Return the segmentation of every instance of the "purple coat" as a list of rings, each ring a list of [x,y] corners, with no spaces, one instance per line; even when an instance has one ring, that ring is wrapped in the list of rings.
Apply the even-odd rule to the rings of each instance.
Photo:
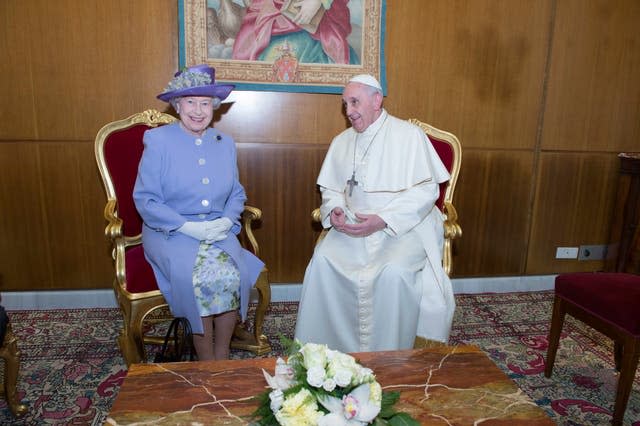
[[[246,199],[245,191],[239,181],[235,143],[231,137],[212,128],[207,129],[200,138],[185,132],[177,122],[144,132],[144,148],[133,193],[134,202],[144,222],[142,239],[145,256],[153,268],[158,285],[170,308],[173,315],[189,318],[194,333],[203,333],[202,323],[195,300],[192,276],[199,241],[176,231],[187,221],[201,221],[227,217],[234,223],[227,238],[214,244],[232,257],[240,271],[240,312],[242,319],[246,319],[250,291],[263,267],[263,262],[241,246],[236,236],[241,230],[240,218]]]

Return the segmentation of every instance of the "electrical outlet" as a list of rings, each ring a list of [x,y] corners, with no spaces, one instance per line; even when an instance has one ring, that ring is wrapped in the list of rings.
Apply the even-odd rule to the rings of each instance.
[[[556,259],[576,259],[578,256],[579,248],[577,247],[557,247],[556,254]]]
[[[601,260],[605,259],[607,251],[607,245],[584,245],[579,247],[578,260]]]

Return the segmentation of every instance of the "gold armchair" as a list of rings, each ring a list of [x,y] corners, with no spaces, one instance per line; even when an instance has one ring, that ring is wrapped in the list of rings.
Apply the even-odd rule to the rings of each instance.
[[[142,221],[135,207],[132,196],[139,162],[143,151],[143,134],[148,129],[175,121],[173,116],[154,110],[147,110],[124,119],[107,124],[97,134],[95,141],[95,156],[107,197],[104,216],[107,221],[105,234],[111,243],[115,269],[114,291],[123,316],[123,327],[118,342],[127,365],[146,361],[145,343],[157,344],[162,342],[163,336],[145,335],[144,322],[151,312],[167,306],[166,301],[158,289],[152,269],[144,257],[141,242]],[[247,331],[242,323],[237,325],[231,344],[233,348],[248,350],[260,355],[271,351],[266,337],[262,333],[263,320],[270,300],[270,286],[266,267],[260,275],[255,285],[258,295],[258,304],[252,332]],[[259,247],[252,230],[253,223],[261,218],[261,210],[247,205],[241,217],[242,225],[240,240],[245,248],[259,256]]]
[[[4,361],[3,385],[0,389],[0,393],[2,393],[12,414],[17,418],[23,417],[27,413],[28,407],[20,402],[17,391],[17,382],[19,371],[21,354],[17,344],[17,339],[12,330],[10,321],[7,321],[6,328],[3,340],[0,344],[0,356]]]
[[[440,184],[440,196],[435,205],[442,211],[444,218],[444,235],[443,266],[446,273],[450,275],[453,263],[452,252],[452,241],[461,237],[462,231],[461,226],[457,223],[458,217],[457,212],[453,204],[453,196],[460,169],[462,157],[461,144],[456,136],[448,132],[439,129],[415,119],[411,119],[407,121],[420,127],[425,133],[431,142],[451,176],[450,180]],[[316,222],[321,222],[320,210],[317,208],[312,211],[312,220]],[[326,233],[326,230],[322,230],[317,241],[319,243]]]
[[[452,241],[462,236],[462,228],[458,223],[458,215],[453,203],[453,199],[455,188],[460,170],[462,157],[462,152],[461,145],[457,137],[453,134],[439,129],[415,119],[408,119],[409,122],[418,126],[423,130],[435,149],[451,176],[449,181],[440,184],[440,196],[435,205],[442,211],[444,218],[444,234],[443,267],[448,276],[451,274],[453,262],[453,252]]]

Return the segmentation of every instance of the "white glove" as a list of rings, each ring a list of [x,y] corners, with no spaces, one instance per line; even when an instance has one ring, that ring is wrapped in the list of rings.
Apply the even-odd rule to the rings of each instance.
[[[209,243],[224,240],[227,236],[228,232],[231,228],[233,224],[230,219],[223,217],[211,221],[193,222],[189,221],[179,228],[178,231],[195,239]]]
[[[231,228],[233,224],[231,220],[226,217],[223,217],[207,222],[209,224],[207,228],[207,235],[206,241],[209,243],[223,240],[227,238],[228,233]]]
[[[180,232],[197,240],[202,241],[207,239],[207,229],[209,222],[196,222],[188,221],[176,231]]]

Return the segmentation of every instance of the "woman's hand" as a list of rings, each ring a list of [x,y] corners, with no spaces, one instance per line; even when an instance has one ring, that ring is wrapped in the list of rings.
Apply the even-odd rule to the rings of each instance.
[[[231,228],[233,224],[231,220],[225,217],[221,217],[212,221],[208,221],[207,233],[207,237],[206,242],[209,243],[223,240],[227,238],[228,233]]]
[[[207,230],[208,222],[196,222],[188,221],[178,229],[178,231],[199,241],[207,240]]]
[[[194,222],[190,221],[186,222],[183,226],[178,229],[178,231],[195,239],[201,241],[205,241],[208,243],[224,240],[227,236],[233,224],[231,220],[225,217],[224,217],[210,221]]]

